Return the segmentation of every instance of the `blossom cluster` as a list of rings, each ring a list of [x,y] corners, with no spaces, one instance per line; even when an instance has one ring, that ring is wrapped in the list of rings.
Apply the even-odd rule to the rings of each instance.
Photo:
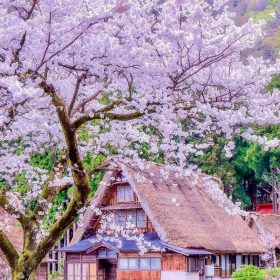
[[[110,155],[113,149],[120,157],[138,159],[142,154],[142,146],[148,142],[151,154],[163,153],[166,162],[186,167],[189,154],[199,155],[212,143],[209,135],[224,134],[228,140],[225,153],[230,157],[233,146],[231,140],[238,133],[248,139],[256,140],[267,148],[279,145],[279,140],[270,140],[253,135],[252,125],[279,124],[280,92],[266,92],[265,88],[272,75],[279,71],[279,61],[272,65],[260,58],[242,56],[244,51],[253,47],[262,35],[261,26],[250,20],[242,26],[234,25],[234,16],[224,7],[226,0],[215,1],[212,5],[203,0],[168,0],[164,1],[106,0],[40,0],[36,1],[22,0],[2,0],[0,4],[0,176],[9,192],[15,193],[19,187],[18,176],[24,174],[28,191],[15,194],[22,204],[17,206],[21,213],[27,211],[32,201],[39,201],[41,214],[46,214],[52,203],[42,197],[42,191],[47,181],[49,188],[75,183],[71,175],[84,171],[75,166],[62,170],[58,167],[53,179],[49,181],[49,170],[36,167],[31,162],[31,157],[47,150],[62,151],[67,161],[68,157],[65,122],[69,122],[68,131],[78,143],[77,153],[83,157],[90,153],[94,156],[101,153],[106,156]],[[196,145],[188,142],[191,137],[206,140]],[[212,194],[222,200],[221,194],[214,189]]]

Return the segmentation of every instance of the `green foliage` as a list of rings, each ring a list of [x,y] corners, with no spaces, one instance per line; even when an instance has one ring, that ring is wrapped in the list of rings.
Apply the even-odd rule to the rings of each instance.
[[[235,171],[233,166],[230,160],[225,156],[224,147],[226,143],[225,139],[222,137],[214,137],[214,145],[207,149],[201,157],[192,157],[191,160],[193,163],[198,164],[201,169],[204,173],[210,174],[218,177],[222,179],[223,183],[226,185],[231,185],[236,183],[235,175]]]
[[[267,268],[266,272],[267,274],[267,278],[265,279],[270,280],[275,280],[280,278],[280,269],[279,267],[275,268],[269,267],[271,268]]]
[[[190,158],[190,162],[198,165],[203,172],[221,178],[226,192],[232,195],[234,201],[241,201],[243,206],[246,207],[251,205],[251,200],[250,196],[254,193],[257,193],[260,197],[264,192],[264,187],[266,183],[264,180],[264,175],[269,175],[273,167],[279,167],[280,159],[280,148],[275,148],[265,151],[263,147],[253,142],[246,141],[241,138],[234,138],[235,148],[233,152],[233,157],[229,159],[225,156],[224,147],[226,144],[226,139],[222,136],[214,137],[213,145],[206,150],[202,156],[193,156]],[[280,130],[279,126],[269,126],[257,129],[255,132],[270,139],[280,137]]]
[[[34,166],[44,169],[51,171],[50,170],[53,168],[54,164],[52,152],[50,150],[46,150],[46,151],[40,154],[33,155],[30,161],[32,166]]]
[[[273,76],[270,83],[267,87],[267,90],[272,91],[274,90],[272,89],[280,89],[280,75],[273,75]]]
[[[257,12],[253,10],[248,12],[248,16],[253,17],[256,22],[263,20],[264,20],[268,23],[266,24],[271,24],[275,22],[275,18],[271,15],[278,11],[279,5],[279,1],[277,0],[267,0],[266,3],[266,8],[260,11],[257,11]]]
[[[232,275],[232,279],[235,280],[264,280],[265,278],[265,271],[255,266],[251,265],[245,265],[239,270],[235,271]]]
[[[52,271],[49,275],[48,279],[50,280],[59,279],[63,279],[63,275],[58,271]]]
[[[213,146],[207,149],[201,157],[193,156],[190,158],[190,162],[198,165],[203,172],[221,178],[226,192],[232,195],[234,201],[240,200],[244,206],[250,206],[252,202],[251,199],[254,194],[263,198],[265,191],[264,189],[267,184],[264,179],[264,175],[269,176],[273,167],[280,167],[280,148],[273,148],[268,151],[263,150],[263,146],[259,145],[254,142],[246,141],[240,137],[234,139],[235,144],[235,148],[233,152],[233,157],[229,159],[225,156],[224,147],[226,143],[225,137],[221,136],[215,136],[213,142]],[[279,124],[274,126],[266,126],[255,128],[255,134],[267,137],[267,139],[280,138],[280,128]],[[273,76],[270,84],[268,85],[267,90],[280,89],[280,75]],[[191,140],[190,142],[195,144],[198,140]],[[272,0],[270,3],[273,4]]]
[[[101,166],[105,160],[106,159],[104,155],[100,154],[98,156],[94,157],[92,153],[89,153],[83,160],[83,161],[85,168],[88,172],[99,166]],[[91,177],[90,180],[91,191],[89,196],[92,197],[97,189],[99,185],[99,184],[103,178],[104,174],[103,172],[97,172],[99,173],[95,173],[94,176]]]
[[[44,219],[44,226],[45,228],[49,228],[57,219],[57,214],[62,212],[65,208],[66,206],[65,204],[67,200],[68,196],[66,191],[62,191],[60,192],[59,192],[52,202],[52,206],[49,211],[47,216]]]

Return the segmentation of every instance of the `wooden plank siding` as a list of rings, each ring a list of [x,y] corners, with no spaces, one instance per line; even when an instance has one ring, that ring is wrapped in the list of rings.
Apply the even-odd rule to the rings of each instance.
[[[134,204],[140,205],[138,198],[134,192],[133,195],[133,200],[128,202],[118,202],[117,199],[117,186],[120,185],[128,185],[127,183],[117,182],[119,183],[115,186],[111,186],[110,198],[108,196],[108,200],[105,206],[127,205],[131,204],[132,205],[136,205]],[[141,233],[148,233],[155,232],[154,226],[148,217],[147,215],[146,217],[147,221],[145,227],[138,227],[137,230]],[[93,232],[97,231],[100,227],[98,220],[93,220],[92,223],[91,228]],[[106,213],[122,211],[126,211],[124,210],[119,210],[115,209],[117,210],[111,210],[105,211]],[[127,209],[130,210],[134,210],[132,209]],[[139,208],[142,209],[144,208]]]
[[[182,255],[175,253],[167,253],[162,255],[162,269],[163,271],[168,270],[181,270],[186,271],[186,257]]]
[[[221,268],[215,268],[214,271],[214,276],[218,278],[222,276],[222,272]]]
[[[153,271],[135,270],[118,270],[117,273],[117,280],[160,280],[161,278],[161,272],[159,271]]]
[[[117,269],[116,273],[117,277],[116,280],[161,280],[161,271],[186,271],[186,257],[182,255],[175,253],[162,253],[156,252],[152,253],[148,253],[141,257],[138,253],[134,253],[119,253],[119,258],[133,258],[150,257],[154,257],[161,258],[161,270],[123,270]],[[102,261],[98,260],[97,259],[96,251],[87,254],[73,253],[66,253],[66,263],[97,263],[97,280],[103,280],[105,275],[104,265],[102,265]],[[67,274],[67,268],[65,272]]]
[[[42,263],[37,271],[36,276],[36,280],[48,280],[48,268],[46,263],[43,263],[43,265]]]
[[[134,192],[133,195],[133,200],[128,202],[118,202],[117,199],[117,186],[111,187],[112,189],[112,190],[110,194],[110,198],[108,203],[106,204],[109,205],[115,205],[132,204],[140,204],[140,203],[137,196],[136,196]],[[127,183],[123,185],[128,185]]]
[[[96,262],[97,258],[97,252],[95,251],[88,254],[78,253],[67,253],[66,256],[66,263],[81,263]]]

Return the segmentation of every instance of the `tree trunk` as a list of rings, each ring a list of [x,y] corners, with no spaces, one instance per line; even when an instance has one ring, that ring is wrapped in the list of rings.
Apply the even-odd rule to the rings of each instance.
[[[274,247],[273,252],[273,267],[277,267],[277,259],[276,254],[276,250]]]
[[[25,271],[27,270],[23,270],[21,271],[13,271],[12,276],[12,280],[35,280],[36,278],[36,272],[31,272],[30,274]]]

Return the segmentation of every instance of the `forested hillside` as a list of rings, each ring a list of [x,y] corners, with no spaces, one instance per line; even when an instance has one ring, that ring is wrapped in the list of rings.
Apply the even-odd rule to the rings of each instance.
[[[264,26],[265,37],[261,43],[257,46],[255,51],[256,55],[262,55],[269,59],[275,59],[278,54],[280,50],[280,0],[229,0],[230,10],[235,12],[237,15],[236,20],[236,24],[240,25],[247,21],[249,17],[253,17],[255,21],[265,20],[266,22]]]

